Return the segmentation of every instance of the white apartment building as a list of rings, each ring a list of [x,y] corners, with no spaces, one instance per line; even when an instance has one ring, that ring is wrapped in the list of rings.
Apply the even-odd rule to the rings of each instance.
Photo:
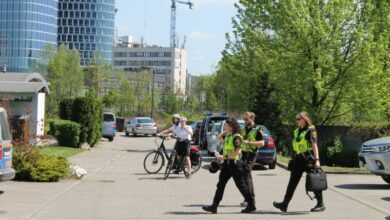
[[[155,70],[155,81],[157,86],[161,89],[170,86],[184,95],[186,94],[187,66],[187,50],[180,48],[176,48],[156,46],[147,46],[141,43],[137,43],[133,41],[132,37],[127,36],[119,38],[119,41],[113,49],[113,65],[115,69],[137,68],[146,67],[151,68]]]

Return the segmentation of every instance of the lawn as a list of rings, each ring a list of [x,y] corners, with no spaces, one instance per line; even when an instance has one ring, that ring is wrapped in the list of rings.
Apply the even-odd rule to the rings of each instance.
[[[322,169],[326,172],[353,172],[364,173],[368,173],[368,171],[367,170],[363,168],[359,168],[343,167],[335,167],[325,166],[321,166]],[[290,159],[290,157],[280,156],[282,155],[277,155],[277,159],[279,163],[280,162],[287,165]]]
[[[43,154],[48,155],[52,155],[61,156],[67,158],[71,157],[84,151],[83,149],[71,147],[57,146],[37,146],[36,149]]]

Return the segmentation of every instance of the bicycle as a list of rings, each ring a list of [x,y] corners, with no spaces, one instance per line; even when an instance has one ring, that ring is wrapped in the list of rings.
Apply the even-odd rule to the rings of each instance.
[[[160,136],[158,137],[163,140],[157,150],[153,150],[153,151],[147,154],[144,160],[144,168],[147,173],[151,174],[155,174],[159,172],[165,164],[165,160],[168,161],[164,175],[164,180],[166,180],[170,174],[175,164],[177,153],[175,148],[170,155],[168,153],[165,147],[164,142],[169,138],[164,136]],[[194,152],[194,158],[191,158],[192,162],[192,173],[196,172],[200,169],[202,162],[202,155],[201,157],[200,152],[196,147],[195,151],[199,151],[199,154],[196,156]],[[187,163],[184,156],[180,162],[179,160],[179,167],[184,173],[188,178],[189,174],[185,167]],[[151,165],[156,169],[152,169],[148,166]],[[174,137],[172,138],[178,140],[181,138]],[[158,145],[156,138],[156,144]]]

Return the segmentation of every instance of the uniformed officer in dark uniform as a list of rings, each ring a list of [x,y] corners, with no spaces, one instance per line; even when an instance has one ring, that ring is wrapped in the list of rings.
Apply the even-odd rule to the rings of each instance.
[[[226,185],[230,178],[232,177],[236,185],[240,192],[248,203],[247,207],[240,212],[244,213],[248,213],[252,212],[256,210],[253,199],[243,178],[242,164],[239,160],[240,153],[240,149],[242,142],[241,130],[240,126],[238,122],[235,118],[229,118],[225,123],[224,132],[217,137],[221,140],[224,140],[223,155],[218,155],[217,158],[219,161],[223,161],[222,166],[219,177],[219,181],[217,185],[217,189],[214,197],[213,204],[209,206],[202,206],[203,210],[213,213],[217,213],[217,209],[219,204],[222,199]]]
[[[292,198],[296,188],[304,172],[309,170],[314,161],[314,168],[320,168],[319,154],[317,142],[317,133],[308,114],[306,112],[302,112],[296,115],[296,121],[298,128],[294,132],[293,148],[294,152],[293,163],[290,179],[284,199],[282,203],[274,202],[273,205],[285,213],[287,211],[288,205]],[[323,199],[322,191],[317,191],[319,192],[314,192],[317,201],[317,205],[310,211],[314,212],[321,212],[325,210]],[[313,157],[313,159],[309,159]]]
[[[255,114],[252,112],[246,112],[244,117],[245,123],[245,129],[243,132],[243,143],[241,147],[242,152],[243,170],[243,177],[246,184],[247,185],[253,199],[255,202],[254,184],[253,186],[252,172],[256,159],[257,153],[257,149],[264,146],[263,135],[261,128],[256,126],[254,121],[255,119]],[[247,202],[245,201],[241,203],[241,206],[247,206]]]

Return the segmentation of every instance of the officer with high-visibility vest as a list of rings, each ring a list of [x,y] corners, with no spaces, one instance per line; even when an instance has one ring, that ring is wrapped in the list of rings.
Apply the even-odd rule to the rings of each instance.
[[[283,202],[280,203],[276,202],[273,203],[274,206],[284,212],[286,212],[289,204],[292,198],[296,188],[304,172],[312,168],[320,168],[319,152],[317,142],[317,133],[315,128],[312,124],[312,121],[309,116],[307,112],[299,112],[296,117],[296,121],[298,128],[294,131],[293,148],[294,152],[293,163],[289,182],[285,196]],[[317,205],[310,211],[314,212],[321,212],[325,210],[323,199],[322,191],[315,192],[315,197],[317,201]]]
[[[218,206],[222,199],[226,185],[230,178],[233,177],[235,184],[247,202],[248,204],[246,208],[241,211],[243,213],[248,213],[252,212],[256,210],[253,199],[243,178],[242,163],[239,159],[240,155],[240,148],[243,140],[241,134],[241,130],[240,126],[238,122],[235,118],[231,118],[226,120],[224,130],[224,132],[217,137],[221,140],[224,140],[223,155],[216,155],[218,160],[222,162],[222,168],[219,175],[219,181],[217,185],[217,188],[212,205],[208,206],[202,206],[203,210],[213,213],[217,213]]]
[[[256,159],[257,153],[257,149],[264,146],[263,134],[261,128],[256,126],[254,120],[255,122],[255,114],[252,112],[246,112],[244,117],[245,123],[245,128],[243,132],[243,143],[241,147],[242,154],[243,170],[243,176],[244,180],[247,185],[253,199],[255,202],[254,186],[252,176],[252,170],[254,166]],[[241,203],[241,206],[247,206],[247,202],[245,201]]]

